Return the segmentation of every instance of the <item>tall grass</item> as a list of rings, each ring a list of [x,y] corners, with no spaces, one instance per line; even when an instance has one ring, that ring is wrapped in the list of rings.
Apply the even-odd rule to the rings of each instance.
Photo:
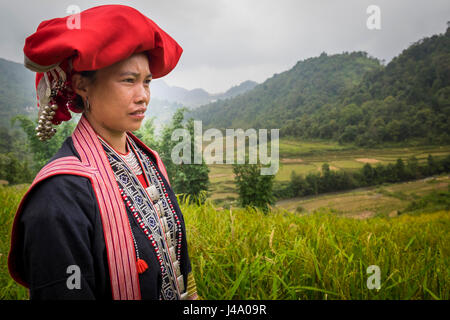
[[[312,214],[301,215],[279,210],[275,210],[266,215],[259,210],[236,208],[228,210],[218,210],[208,201],[204,204],[193,204],[179,199],[187,226],[189,249],[199,294],[203,299],[449,299],[450,285],[449,253],[450,249],[450,216],[448,211],[410,215],[404,214],[394,218],[377,217],[364,220],[357,220],[338,216],[324,208]],[[0,187],[0,299],[28,299],[27,290],[15,283],[9,276],[6,265],[12,219],[18,203],[27,188],[23,187]],[[368,276],[366,272],[368,265],[378,265],[381,270],[381,289],[369,290],[366,285]]]
[[[23,287],[19,285],[10,277],[7,266],[7,258],[10,246],[10,234],[15,212],[22,197],[28,188],[28,185],[19,185],[10,187],[0,186],[0,300],[7,299],[12,299],[16,300],[23,299],[28,299],[28,291]]]
[[[396,218],[384,218],[380,217],[362,220],[339,217],[325,209],[303,217],[283,210],[264,215],[261,211],[252,209],[232,209],[217,212],[210,203],[201,207],[184,204],[183,210],[188,230],[188,241],[199,294],[206,299],[448,299],[450,290],[449,250],[450,246],[450,216],[448,211],[417,215],[403,215]],[[381,270],[381,289],[368,290],[366,283],[369,276],[366,272],[368,265],[378,265]]]

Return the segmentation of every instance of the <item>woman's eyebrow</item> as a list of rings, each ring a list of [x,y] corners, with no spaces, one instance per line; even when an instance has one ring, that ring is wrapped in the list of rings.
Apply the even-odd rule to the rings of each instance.
[[[138,73],[127,71],[128,72],[124,72],[119,75],[120,76],[125,76],[130,75],[135,77],[139,77],[140,75],[140,73]],[[152,77],[152,74],[150,73],[146,75],[146,78],[151,77]]]

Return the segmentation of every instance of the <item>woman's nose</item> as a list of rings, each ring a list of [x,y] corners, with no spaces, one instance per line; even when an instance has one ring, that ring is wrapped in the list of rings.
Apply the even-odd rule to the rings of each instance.
[[[140,104],[141,103],[145,103],[145,105],[148,105],[150,98],[150,89],[148,85],[144,84],[140,84],[138,87],[137,97],[136,99],[136,103]]]

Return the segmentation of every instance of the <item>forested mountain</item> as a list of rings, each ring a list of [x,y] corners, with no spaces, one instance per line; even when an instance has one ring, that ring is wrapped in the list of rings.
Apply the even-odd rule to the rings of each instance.
[[[385,66],[363,52],[347,53],[329,56],[325,54],[299,62],[294,68],[279,75],[275,75],[250,91],[236,98],[207,105],[195,110],[188,115],[203,121],[204,128],[212,127],[221,128],[281,128],[280,135],[287,136],[332,139],[344,142],[355,142],[360,145],[375,145],[390,141],[418,140],[423,142],[450,143],[450,32],[448,28],[446,33],[422,39],[413,44]]]
[[[253,89],[235,98],[216,102],[199,108],[186,115],[203,121],[204,128],[209,126],[220,128],[279,128],[289,119],[293,119],[302,114],[313,112],[324,104],[334,102],[341,93],[359,83],[365,72],[381,68],[378,59],[368,57],[366,53],[359,52],[330,55],[323,53],[318,57],[311,58],[298,62],[291,70],[275,75]]]
[[[337,102],[330,104],[325,104],[314,113],[304,115],[288,122],[284,127],[283,133],[287,135],[310,137],[330,138],[342,141],[354,141],[360,145],[373,145],[391,141],[417,140],[426,143],[450,143],[450,28],[445,33],[422,39],[413,44],[390,62],[386,67],[373,72],[367,73],[361,83],[339,97]]]
[[[158,130],[180,106],[189,106],[189,101],[216,101],[192,110],[185,116],[203,121],[203,128],[280,128],[282,136],[331,139],[346,142],[355,142],[360,145],[374,145],[392,141],[416,140],[423,143],[450,143],[450,28],[445,33],[422,39],[407,48],[385,66],[365,52],[358,52],[329,55],[323,53],[319,56],[300,61],[290,70],[274,75],[261,84],[249,81],[244,82],[221,94],[212,95],[203,90],[189,90],[170,86],[160,81],[152,84],[152,98],[147,115],[160,119],[155,123]],[[5,60],[0,58],[0,127],[2,136],[10,132],[10,119],[17,114],[25,114],[34,119],[37,110],[34,85],[34,75],[21,64]],[[177,103],[176,99],[185,100]]]
[[[224,93],[214,95],[215,100],[221,99],[225,99],[232,98],[236,96],[244,93],[254,88],[258,83],[253,81],[247,80],[238,85],[234,86],[233,87],[229,89]]]
[[[14,115],[23,114],[32,114],[37,112],[37,103],[35,91],[35,74],[27,69],[21,64],[10,61],[0,58],[0,127],[5,128],[10,128],[10,120]]]

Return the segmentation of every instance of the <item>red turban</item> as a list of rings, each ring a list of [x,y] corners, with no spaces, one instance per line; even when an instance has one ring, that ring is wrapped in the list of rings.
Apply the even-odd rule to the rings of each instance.
[[[133,53],[146,52],[149,57],[149,65],[153,78],[158,78],[167,74],[176,66],[183,51],[176,41],[151,20],[134,8],[122,5],[104,5],[87,9],[79,14],[79,28],[71,28],[70,22],[75,21],[76,17],[72,16],[57,18],[41,22],[35,33],[26,38],[24,49],[26,67],[36,72],[36,86],[40,106],[53,105],[52,124],[58,124],[71,118],[68,108],[75,112],[80,112],[73,102],[76,95],[71,89],[71,73],[78,71],[98,70],[130,57]]]

